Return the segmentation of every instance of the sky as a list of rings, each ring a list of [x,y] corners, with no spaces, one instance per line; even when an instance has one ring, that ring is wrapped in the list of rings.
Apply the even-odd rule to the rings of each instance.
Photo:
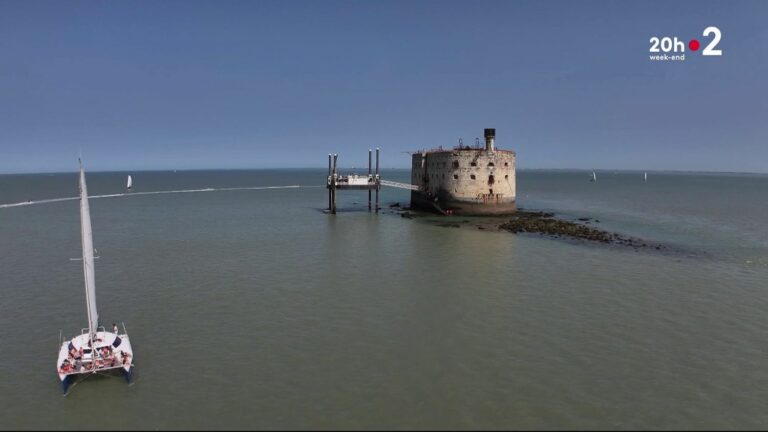
[[[410,167],[410,151],[457,144],[459,138],[470,144],[488,128],[497,128],[497,147],[517,151],[519,169],[605,169],[768,172],[768,2],[756,1],[396,1],[0,1],[0,173],[75,171],[81,153],[89,170],[217,169],[305,167],[326,167],[328,153],[338,153],[340,166],[364,165],[369,148],[381,147],[383,167]],[[653,37],[676,37],[685,43],[685,61],[651,61],[649,50]],[[720,28],[722,57],[700,55],[713,36],[701,34],[709,25]],[[693,38],[702,43],[695,53],[686,44]]]

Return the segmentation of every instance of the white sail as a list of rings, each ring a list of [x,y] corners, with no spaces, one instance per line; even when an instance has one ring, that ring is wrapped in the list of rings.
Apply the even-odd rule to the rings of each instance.
[[[128,175],[127,182],[127,189],[131,189],[132,187],[132,179],[131,175]]]
[[[647,181],[647,172],[645,172],[644,175],[644,181]]]
[[[98,327],[98,313],[96,307],[95,288],[94,253],[88,195],[84,171],[81,162],[80,171],[80,192],[81,230],[82,242],[83,264],[89,330],[91,335],[95,335]]]
[[[593,170],[593,181],[597,182],[596,181],[596,174]]]

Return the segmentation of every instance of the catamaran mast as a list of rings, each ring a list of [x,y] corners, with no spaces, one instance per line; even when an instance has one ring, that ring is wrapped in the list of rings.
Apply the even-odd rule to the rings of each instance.
[[[98,313],[96,308],[95,287],[94,253],[91,222],[86,181],[82,163],[80,160],[80,191],[81,235],[83,259],[83,265],[89,333],[92,344],[98,327]]]

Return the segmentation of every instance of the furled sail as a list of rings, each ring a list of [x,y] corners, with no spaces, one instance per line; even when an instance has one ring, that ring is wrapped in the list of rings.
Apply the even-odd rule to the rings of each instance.
[[[81,162],[80,169],[80,193],[81,229],[84,276],[89,329],[92,335],[96,333],[98,325],[98,314],[96,306],[95,287],[94,253],[89,205],[85,175]]]

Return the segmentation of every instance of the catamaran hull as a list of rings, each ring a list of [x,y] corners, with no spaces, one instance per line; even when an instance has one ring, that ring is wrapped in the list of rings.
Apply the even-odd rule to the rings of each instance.
[[[60,375],[60,384],[62,393],[66,394],[71,384],[75,382],[77,376],[86,376],[93,373],[102,374],[108,374],[116,376],[121,375],[125,380],[127,384],[130,384],[132,379],[132,371],[130,367],[126,368],[117,368],[102,370],[95,372],[78,373],[65,375]]]
[[[127,383],[129,384],[131,383],[132,375],[130,368],[126,369],[123,369],[123,375]]]
[[[61,381],[61,385],[62,393],[66,394],[68,389],[71,378],[71,376],[69,375],[65,375]]]

